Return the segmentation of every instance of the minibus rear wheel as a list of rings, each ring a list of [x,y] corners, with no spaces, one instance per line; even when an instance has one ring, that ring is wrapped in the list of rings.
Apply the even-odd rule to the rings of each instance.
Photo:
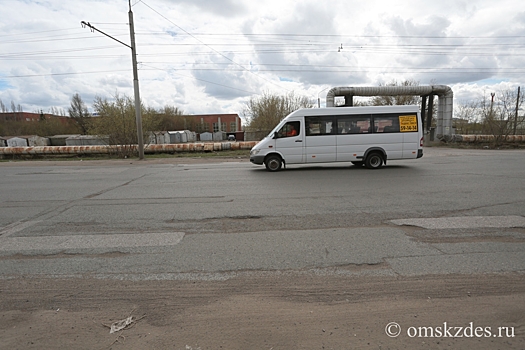
[[[365,166],[370,169],[378,169],[382,167],[383,163],[383,158],[381,154],[377,152],[373,152],[368,155],[365,161]]]
[[[268,171],[275,172],[280,170],[282,166],[282,158],[276,155],[271,155],[266,158],[265,163],[266,168]]]

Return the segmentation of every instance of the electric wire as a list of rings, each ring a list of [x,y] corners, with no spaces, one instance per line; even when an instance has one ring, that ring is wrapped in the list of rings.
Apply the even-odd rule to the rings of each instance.
[[[173,73],[180,76],[189,78],[204,82],[215,85],[238,91],[245,92],[252,94],[258,94],[254,92],[242,89],[236,88],[222,84],[202,79],[197,78],[193,76],[189,76],[178,73]],[[172,69],[165,69],[154,67],[144,64],[142,65],[150,68],[154,70],[159,70],[168,72],[172,72]]]
[[[226,59],[230,61],[234,64],[244,69],[251,74],[255,75],[257,77],[278,87],[287,91],[291,91],[288,89],[284,88],[273,82],[252,72],[236,62],[231,59],[225,55],[199,39],[195,37],[184,29],[166,17],[156,10],[154,9],[143,1],[141,0],[140,3],[141,3],[160,16],[187,34],[191,36],[196,40],[208,48]]]
[[[413,68],[385,66],[368,67],[312,64],[304,65],[250,62],[249,69],[226,56],[234,54],[240,56],[257,54],[261,59],[264,55],[279,54],[298,54],[311,53],[315,54],[335,52],[334,45],[337,39],[350,38],[354,40],[366,38],[384,39],[451,40],[474,40],[478,42],[467,45],[460,43],[434,43],[418,44],[402,43],[398,44],[380,43],[357,45],[343,42],[344,51],[355,55],[366,54],[394,56],[392,55],[483,57],[525,57],[524,45],[520,42],[500,42],[504,40],[524,39],[525,36],[459,36],[451,37],[429,36],[349,36],[329,34],[295,34],[189,33],[154,9],[143,1],[137,1],[134,5],[141,3],[183,31],[180,35],[191,37],[229,62],[225,63],[180,62],[162,61],[163,57],[177,57],[184,58],[209,55],[209,53],[188,51],[178,52],[167,52],[143,53],[139,55],[143,64],[166,65],[179,64],[178,68],[159,69],[170,72],[181,71],[246,71],[275,85],[277,85],[256,73],[260,72],[299,73],[346,73],[387,71],[393,73],[472,74],[524,74],[523,69],[518,67],[413,67]],[[117,45],[109,46],[102,46],[17,52],[0,54],[0,61],[27,60],[71,60],[120,59],[127,56],[112,54],[82,54],[85,52],[121,48]],[[3,35],[0,39],[0,44],[24,44],[36,42],[55,42],[92,40],[98,37],[79,35],[75,27],[63,29]],[[235,50],[219,51],[213,47],[232,46],[229,42],[218,42],[211,45],[204,42],[198,37],[221,37],[225,40],[235,40]],[[143,43],[140,47],[191,47],[195,44],[183,43],[150,43]],[[30,75],[4,75],[3,78],[61,75],[51,73]],[[263,41],[242,43],[237,41],[240,37],[260,39]],[[143,32],[142,35],[170,35],[165,32]],[[38,38],[23,38],[29,35],[38,35]],[[206,65],[213,65],[218,68],[202,68]],[[161,60],[148,61],[150,56]],[[125,25],[122,23],[105,23],[113,25]],[[114,34],[122,37],[127,34]],[[323,39],[335,39],[327,42]],[[80,72],[68,74],[83,74]],[[486,43],[487,38],[492,42]],[[243,46],[250,49],[243,50]],[[193,67],[186,67],[189,63]],[[84,72],[90,74],[98,72]]]

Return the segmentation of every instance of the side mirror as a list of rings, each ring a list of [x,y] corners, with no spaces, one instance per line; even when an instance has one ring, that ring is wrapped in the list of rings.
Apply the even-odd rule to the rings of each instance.
[[[279,138],[279,135],[277,131],[274,133],[273,139],[275,139]]]

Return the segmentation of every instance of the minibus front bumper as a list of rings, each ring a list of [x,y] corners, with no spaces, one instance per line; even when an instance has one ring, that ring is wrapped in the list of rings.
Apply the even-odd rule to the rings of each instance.
[[[254,164],[260,165],[264,164],[264,162],[265,156],[263,155],[252,155],[254,156],[250,156],[250,162]]]

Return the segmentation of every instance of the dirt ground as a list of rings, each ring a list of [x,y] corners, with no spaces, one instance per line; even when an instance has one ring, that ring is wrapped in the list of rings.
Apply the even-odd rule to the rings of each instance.
[[[87,276],[83,279],[32,279],[18,278],[2,280],[0,290],[0,349],[9,349],[276,349],[525,349],[525,274],[514,274],[462,276],[458,275],[432,276],[421,278],[334,275],[322,276],[309,273],[279,273],[248,274],[220,281],[123,281],[94,279]],[[108,325],[131,316],[136,320],[128,329],[110,335]],[[399,324],[402,333],[397,337],[386,336],[386,326],[392,322]],[[398,328],[394,325],[387,329],[394,334]]]

